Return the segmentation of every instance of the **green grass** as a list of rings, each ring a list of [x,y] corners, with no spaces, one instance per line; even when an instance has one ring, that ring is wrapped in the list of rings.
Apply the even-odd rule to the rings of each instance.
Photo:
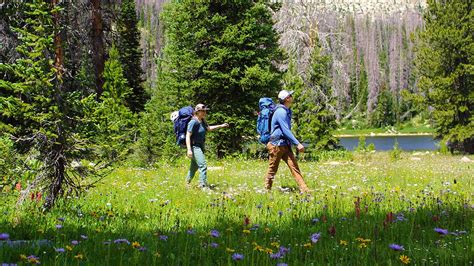
[[[281,192],[279,186],[295,190],[295,183],[285,165],[281,164],[273,192],[262,195],[263,177],[267,166],[265,161],[229,159],[209,162],[209,181],[217,186],[212,192],[206,193],[194,188],[186,189],[183,182],[188,163],[185,159],[172,165],[164,164],[157,169],[120,168],[109,176],[98,186],[79,198],[73,197],[48,213],[41,213],[33,201],[17,210],[15,204],[18,191],[1,196],[0,232],[8,233],[13,240],[49,239],[52,247],[33,247],[29,245],[18,248],[0,248],[0,263],[22,263],[21,255],[36,255],[43,265],[215,265],[275,265],[280,262],[296,265],[313,264],[366,265],[401,265],[400,256],[406,255],[414,265],[461,265],[472,264],[472,224],[473,214],[472,189],[473,163],[462,162],[461,157],[430,154],[402,153],[400,160],[392,161],[388,153],[364,153],[354,155],[354,160],[347,162],[301,162],[300,166],[308,184],[314,191],[311,196],[301,195],[295,191]],[[277,245],[291,249],[282,259],[271,259],[269,253],[278,251]],[[114,244],[115,239],[126,239],[147,249],[143,252],[129,244]],[[393,243],[405,246],[403,251],[393,251],[388,246]],[[435,232],[434,228],[442,228],[454,233],[442,236]],[[320,232],[321,236],[317,243],[311,243],[311,235]],[[233,253],[243,254],[243,261],[232,261]],[[219,230],[220,237],[211,237],[210,230]],[[54,248],[66,248],[66,253],[57,253]],[[72,240],[78,240],[80,244],[72,245]],[[63,225],[62,229],[56,229],[57,224]],[[388,219],[391,212],[394,220]]]
[[[404,127],[398,128],[394,127],[386,128],[379,128],[357,129],[352,129],[342,128],[337,130],[336,133],[338,135],[350,135],[354,136],[375,134],[428,134],[432,134],[436,132],[433,128],[425,126],[414,127]]]

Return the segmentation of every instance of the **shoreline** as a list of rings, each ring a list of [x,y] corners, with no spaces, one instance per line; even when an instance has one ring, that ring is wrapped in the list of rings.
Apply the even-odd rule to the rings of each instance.
[[[433,135],[435,134],[426,132],[416,133],[372,133],[349,134],[335,134],[334,136],[339,138],[358,137],[364,136],[365,137],[390,137],[401,136],[399,137],[408,136],[435,136]]]

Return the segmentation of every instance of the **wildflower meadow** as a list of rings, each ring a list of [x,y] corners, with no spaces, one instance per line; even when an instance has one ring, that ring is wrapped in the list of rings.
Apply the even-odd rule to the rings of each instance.
[[[473,163],[464,161],[458,156],[448,156],[431,153],[403,153],[400,160],[392,160],[388,153],[354,154],[352,159],[340,161],[300,162],[307,184],[314,190],[311,194],[300,194],[288,169],[282,165],[277,176],[274,190],[268,193],[263,190],[263,177],[266,170],[266,160],[229,159],[209,162],[209,180],[215,188],[205,192],[193,187],[187,188],[184,183],[188,160],[157,164],[155,169],[122,167],[103,179],[98,185],[79,197],[66,199],[49,212],[42,212],[40,207],[43,199],[34,194],[28,203],[18,208],[15,203],[22,185],[2,194],[0,228],[0,264],[11,265],[41,264],[46,265],[310,265],[326,264],[337,265],[435,265],[473,265],[472,226],[474,204],[472,198]]]

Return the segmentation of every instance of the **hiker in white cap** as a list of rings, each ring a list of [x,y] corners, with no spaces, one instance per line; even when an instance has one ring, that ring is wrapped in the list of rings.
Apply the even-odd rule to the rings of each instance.
[[[200,177],[199,182],[199,188],[208,189],[207,178],[207,166],[204,153],[206,132],[230,126],[226,123],[218,125],[209,126],[205,120],[205,118],[209,109],[203,104],[197,104],[194,109],[194,116],[188,124],[186,138],[187,156],[191,159],[190,168],[186,180],[186,184],[189,185],[197,170],[199,170]]]
[[[292,112],[290,108],[293,102],[293,96],[292,98],[293,91],[283,90],[279,92],[278,97],[280,103],[274,113],[271,122],[271,131],[270,140],[267,145],[269,153],[269,165],[267,173],[265,177],[265,187],[267,190],[271,190],[274,178],[278,170],[279,164],[282,159],[286,162],[291,171],[291,172],[299,186],[300,191],[304,193],[309,192],[309,190],[304,180],[291,147],[291,145],[296,145],[299,152],[304,152],[304,147],[295,137],[291,130],[291,124]]]

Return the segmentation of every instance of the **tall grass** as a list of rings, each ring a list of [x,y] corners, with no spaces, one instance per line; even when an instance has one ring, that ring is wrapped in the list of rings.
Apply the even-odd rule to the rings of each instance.
[[[389,153],[376,153],[362,160],[355,153],[353,161],[301,162],[302,171],[309,186],[315,191],[310,195],[299,195],[296,184],[283,162],[272,193],[263,193],[263,178],[267,166],[264,160],[229,159],[209,162],[209,181],[216,185],[212,192],[202,192],[196,188],[186,189],[184,179],[188,164],[187,160],[160,165],[155,169],[121,168],[109,176],[97,187],[87,192],[84,196],[61,202],[51,212],[43,213],[37,208],[41,202],[32,201],[17,210],[15,203],[18,192],[3,194],[1,201],[0,233],[8,233],[10,240],[48,240],[50,245],[37,246],[30,241],[19,246],[9,247],[14,242],[0,241],[0,263],[27,263],[33,254],[43,265],[207,265],[216,264],[275,265],[282,262],[291,265],[320,264],[359,265],[390,264],[398,265],[403,263],[399,256],[406,255],[411,264],[444,264],[459,265],[472,264],[471,236],[473,214],[472,189],[473,165],[461,161],[459,157],[429,154],[417,155],[420,160],[410,160],[410,154],[404,154],[399,161],[391,161]],[[404,250],[396,251],[389,248],[390,244],[402,245]],[[434,228],[447,229],[446,235],[436,232]]]

